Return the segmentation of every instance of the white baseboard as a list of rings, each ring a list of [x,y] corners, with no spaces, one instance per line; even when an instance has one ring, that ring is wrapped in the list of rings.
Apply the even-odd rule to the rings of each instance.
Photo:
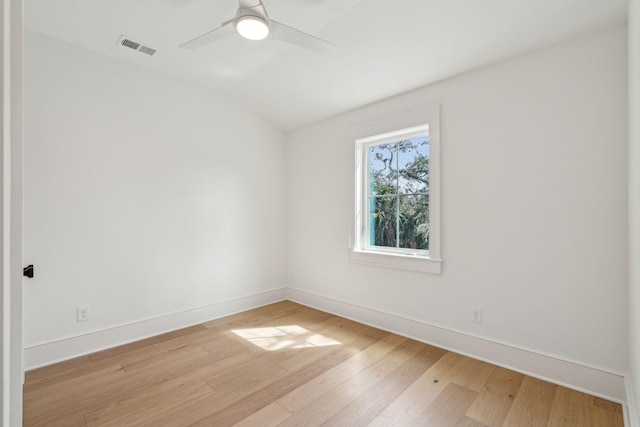
[[[24,367],[28,370],[183,328],[286,299],[312,307],[462,354],[554,383],[621,403],[628,401],[625,417],[637,420],[637,409],[633,405],[631,384],[622,375],[571,361],[452,330],[421,321],[383,312],[293,288],[282,288],[224,301],[206,306],[84,334],[26,347],[24,351]],[[640,427],[632,422],[629,426]]]
[[[493,341],[408,318],[364,307],[327,297],[292,288],[286,288],[286,298],[292,301],[328,312],[442,348],[462,354],[560,385],[620,403],[625,402],[625,383],[623,375],[588,366],[574,361],[561,359],[557,357]]]
[[[224,301],[205,306],[118,326],[81,335],[29,346],[24,349],[24,361],[25,371],[131,342],[194,325],[225,316],[281,301],[286,299],[286,288],[282,288]]]
[[[635,392],[630,376],[628,374],[625,378],[626,400],[626,405],[624,405],[625,425],[627,427],[640,427],[640,414],[639,409],[636,405]]]

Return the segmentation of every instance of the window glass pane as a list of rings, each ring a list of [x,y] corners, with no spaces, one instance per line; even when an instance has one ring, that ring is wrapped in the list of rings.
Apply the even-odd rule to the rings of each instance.
[[[429,216],[428,212],[429,202],[429,197],[427,193],[422,195],[403,195],[399,197],[399,239],[399,248],[429,250]]]
[[[429,148],[428,137],[421,137],[410,140],[402,141],[398,143],[398,181],[399,193],[409,194],[422,193],[427,193],[429,184]]]
[[[397,247],[397,196],[384,196],[382,197],[375,197],[369,198],[370,207],[369,220],[370,246]]]
[[[369,176],[369,195],[395,194],[397,189],[397,144],[393,143],[368,147],[367,157]]]

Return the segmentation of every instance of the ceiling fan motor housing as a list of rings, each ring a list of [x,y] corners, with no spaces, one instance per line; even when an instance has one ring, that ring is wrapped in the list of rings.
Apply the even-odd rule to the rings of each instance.
[[[239,7],[237,11],[234,23],[238,32],[244,37],[251,40],[261,40],[265,38],[269,35],[270,29],[269,20],[264,6],[261,3],[253,7]]]

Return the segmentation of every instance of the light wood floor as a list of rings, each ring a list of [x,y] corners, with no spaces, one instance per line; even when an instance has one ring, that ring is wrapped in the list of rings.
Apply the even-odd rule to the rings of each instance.
[[[388,426],[596,426],[610,427],[623,426],[622,413],[620,405],[328,314],[289,302],[282,302],[254,310],[28,372],[24,392],[24,425],[79,426],[115,425],[184,426]]]

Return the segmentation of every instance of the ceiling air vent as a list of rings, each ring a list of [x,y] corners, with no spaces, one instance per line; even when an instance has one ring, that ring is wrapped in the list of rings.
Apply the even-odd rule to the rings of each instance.
[[[134,41],[127,37],[123,35],[119,39],[118,43],[123,46],[146,54],[151,56],[155,54],[156,50],[150,47],[146,46],[141,43]]]

